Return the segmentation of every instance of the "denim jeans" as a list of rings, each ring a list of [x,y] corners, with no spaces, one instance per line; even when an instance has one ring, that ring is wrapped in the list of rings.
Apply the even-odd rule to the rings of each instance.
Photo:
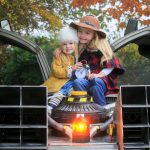
[[[68,81],[63,85],[59,91],[63,94],[63,95],[68,96],[69,93],[73,86],[73,80],[70,80]]]
[[[73,83],[73,86],[74,90],[79,91],[87,91],[92,97],[93,95],[94,102],[102,106],[106,105],[105,95],[104,94],[106,91],[106,86],[103,80],[99,78],[93,78],[92,80],[82,79],[75,79]]]

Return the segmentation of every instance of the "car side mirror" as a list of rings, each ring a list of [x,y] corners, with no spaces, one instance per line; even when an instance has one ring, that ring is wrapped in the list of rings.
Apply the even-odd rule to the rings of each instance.
[[[0,22],[0,26],[1,28],[6,30],[11,31],[11,27],[9,21],[7,20],[1,20]]]

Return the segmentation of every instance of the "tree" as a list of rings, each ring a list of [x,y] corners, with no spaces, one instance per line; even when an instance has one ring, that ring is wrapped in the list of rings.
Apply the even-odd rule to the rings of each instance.
[[[0,84],[5,85],[37,85],[41,84],[43,81],[42,75],[38,64],[35,56],[31,53],[27,51],[25,51],[21,49],[11,45],[11,47],[8,47],[6,50],[9,55],[9,58],[7,58],[7,62],[4,63],[0,65]]]
[[[117,54],[126,70],[124,75],[120,77],[119,78],[119,84],[131,84],[135,85],[139,84],[140,85],[145,85],[143,84],[149,85],[150,83],[150,77],[149,79],[150,74],[149,69],[150,59],[143,57],[145,56],[140,55],[138,49],[138,45],[134,44],[130,44],[124,47],[115,54]]]
[[[92,7],[90,6],[97,5],[97,7],[98,5],[100,12],[103,6],[103,13],[106,15],[113,17],[113,18],[118,20],[119,24],[118,28],[122,28],[126,27],[126,17],[127,19],[132,18],[138,18],[139,22],[143,25],[149,25],[150,23],[150,17],[149,19],[150,13],[150,1],[148,0],[73,0],[72,5],[74,7],[86,9]]]
[[[38,33],[41,34],[42,30],[47,31],[50,36],[50,37],[54,37],[56,33],[56,31],[64,25],[69,24],[71,20],[76,20],[82,17],[83,15],[88,14],[93,14],[99,17],[99,18],[102,22],[102,28],[107,26],[106,23],[105,19],[110,20],[111,18],[106,15],[101,11],[94,8],[92,10],[90,9],[83,9],[73,8],[71,4],[73,2],[69,0],[24,0],[20,1],[16,0],[0,0],[0,20],[7,19],[9,20],[13,30],[17,32],[22,33],[22,32],[27,35],[32,35],[34,29],[38,30]]]
[[[19,33],[22,29],[27,31],[26,32],[26,33],[30,33],[31,29],[45,29],[49,30],[54,31],[58,29],[62,26],[63,23],[62,22],[64,15],[65,17],[68,15],[68,11],[67,2],[68,4],[69,0],[25,0],[18,1],[20,0],[0,0],[0,20],[7,19],[9,20],[12,27],[14,31],[18,31]]]
[[[98,15],[99,13],[100,12],[94,9],[90,10],[78,9],[72,7],[71,2],[73,1],[67,0],[24,0],[20,1],[16,0],[0,0],[0,20],[7,19],[9,20],[11,24],[14,31],[18,31],[20,33],[21,29],[26,30],[26,33],[28,33],[33,29],[45,29],[49,30],[54,31],[58,29],[64,24],[68,23],[70,20],[74,20],[82,17],[83,15],[88,13]]]

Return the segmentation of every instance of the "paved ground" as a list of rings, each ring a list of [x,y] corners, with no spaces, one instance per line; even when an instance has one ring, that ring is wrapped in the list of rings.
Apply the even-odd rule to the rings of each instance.
[[[49,146],[48,150],[118,150],[118,148],[115,140],[112,141],[114,142],[110,142],[110,140],[108,136],[98,137],[95,138],[89,141],[91,142],[87,143],[72,143],[70,139],[67,137],[55,137],[51,136],[50,138],[49,136]]]
[[[48,150],[118,150],[118,149],[117,145],[110,145],[106,144],[103,144],[99,145],[77,145],[63,146],[50,146]]]

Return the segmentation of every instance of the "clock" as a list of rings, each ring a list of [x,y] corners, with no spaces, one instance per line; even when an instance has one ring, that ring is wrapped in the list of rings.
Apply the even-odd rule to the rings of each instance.
[[[88,72],[88,70],[84,67],[81,68],[75,71],[75,74],[77,78],[85,78],[87,76]]]

